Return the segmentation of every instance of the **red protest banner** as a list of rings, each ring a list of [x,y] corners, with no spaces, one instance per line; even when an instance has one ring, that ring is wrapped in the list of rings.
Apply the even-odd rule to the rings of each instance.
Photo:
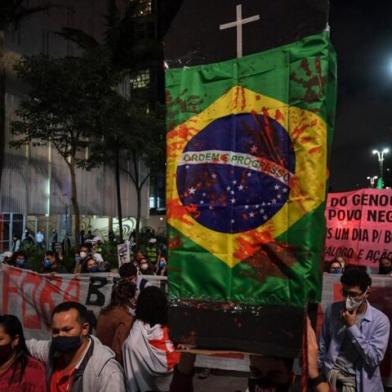
[[[324,255],[326,260],[331,260],[341,255],[348,263],[376,267],[380,258],[387,256],[392,257],[392,190],[362,189],[355,191],[340,193],[329,193],[327,201],[327,205],[325,213],[327,225],[327,230]]]

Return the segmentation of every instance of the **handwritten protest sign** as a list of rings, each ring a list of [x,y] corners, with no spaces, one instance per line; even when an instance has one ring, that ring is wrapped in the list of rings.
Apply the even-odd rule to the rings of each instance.
[[[118,264],[119,268],[124,264],[130,262],[130,241],[125,241],[124,243],[117,245]]]
[[[325,213],[327,222],[327,230],[325,246],[325,260],[331,260],[339,256],[344,257],[349,263],[353,263],[376,267],[381,257],[392,257],[392,190],[362,189],[361,190],[341,193],[331,193],[328,195],[327,206]]]

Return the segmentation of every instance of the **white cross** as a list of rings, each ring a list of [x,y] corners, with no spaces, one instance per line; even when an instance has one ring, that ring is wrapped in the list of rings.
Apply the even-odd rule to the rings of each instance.
[[[236,21],[223,24],[219,26],[219,29],[222,30],[231,28],[236,27],[237,37],[237,58],[241,58],[243,54],[242,24],[243,25],[252,22],[258,21],[261,17],[258,15],[254,15],[254,16],[242,19],[242,4],[240,4],[236,6]]]

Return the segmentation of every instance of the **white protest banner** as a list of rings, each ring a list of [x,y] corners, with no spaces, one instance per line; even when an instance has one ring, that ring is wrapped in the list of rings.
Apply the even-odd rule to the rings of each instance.
[[[10,267],[2,266],[0,270],[0,278],[2,294],[0,296],[0,314],[14,314],[20,319],[23,325],[26,337],[45,338],[49,337],[49,328],[51,312],[56,305],[65,301],[75,301],[84,304],[97,315],[102,307],[109,303],[115,276],[111,274],[87,274],[73,275],[69,274],[59,275],[42,275],[29,271]]]

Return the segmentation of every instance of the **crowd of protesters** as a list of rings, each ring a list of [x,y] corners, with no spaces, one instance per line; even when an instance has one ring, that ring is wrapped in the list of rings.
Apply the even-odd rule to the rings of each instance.
[[[26,230],[22,242],[15,235],[13,241],[12,251],[7,251],[0,255],[0,261],[5,264],[23,269],[32,270],[41,273],[72,273],[76,274],[85,273],[89,273],[110,272],[116,265],[113,266],[108,260],[104,260],[102,253],[103,242],[100,236],[95,236],[89,230],[87,234],[82,230],[80,234],[80,239],[81,243],[75,249],[71,261],[68,256],[67,263],[64,256],[66,252],[64,248],[65,243],[57,245],[57,233],[54,229],[50,247],[45,247],[43,234],[39,231],[36,235],[36,239]],[[133,263],[141,274],[167,276],[167,260],[166,249],[163,244],[158,244],[156,238],[152,237],[147,240],[145,244],[141,244],[140,248],[137,252],[133,242],[130,253]],[[38,266],[29,259],[29,253],[31,253],[31,249],[38,251],[40,255]],[[109,234],[109,242],[113,245],[117,245],[117,239],[111,231]],[[116,259],[116,246],[112,247],[112,259]]]
[[[76,302],[63,302],[53,309],[51,319],[51,339],[46,341],[25,340],[21,323],[14,315],[0,315],[0,391],[48,391],[52,392],[107,391],[145,392],[150,391],[193,392],[193,382],[195,355],[189,352],[192,347],[181,346],[182,353],[175,350],[168,327],[168,304],[165,292],[149,283],[140,273],[136,263],[125,263],[120,269],[120,279],[113,288],[109,305],[101,309],[95,326],[91,321],[90,313],[85,306]],[[333,304],[326,309],[319,342],[309,320],[307,324],[307,374],[310,390],[322,392],[331,391],[346,392],[383,390],[379,366],[385,354],[388,343],[390,323],[385,315],[370,304],[368,297],[371,290],[371,278],[364,269],[357,268],[347,268],[340,278],[344,300]],[[295,378],[292,360],[282,358],[250,355],[249,391],[291,391]],[[139,267],[144,257],[138,253]]]
[[[165,291],[151,285],[147,276],[153,274],[166,275],[167,264],[164,252],[160,251],[155,239],[151,238],[143,250],[135,251],[131,262],[123,263],[119,269],[120,278],[114,285],[109,304],[101,310],[97,318],[93,317],[84,305],[74,302],[63,302],[53,309],[51,319],[51,339],[46,341],[25,340],[22,325],[14,315],[0,315],[0,392],[35,391],[65,392],[94,391],[144,392],[151,391],[193,391],[193,382],[195,355],[189,351],[192,347],[181,347],[181,353],[175,350],[168,327],[168,304]],[[384,357],[388,345],[390,324],[388,317],[371,305],[368,299],[372,281],[366,269],[348,266],[343,258],[338,258],[326,265],[327,272],[340,275],[343,300],[333,304],[326,309],[319,341],[309,319],[306,326],[307,336],[307,374],[309,391],[330,392],[383,391],[379,366]],[[292,391],[295,378],[292,360],[282,358],[251,355],[248,385],[248,391]],[[53,250],[45,250],[39,273],[73,273],[78,274],[104,272],[108,269],[100,253],[99,241],[90,241],[85,234],[82,243],[75,253],[75,260],[71,270],[66,270],[58,253]],[[19,268],[29,268],[29,262],[24,252],[20,249],[3,255],[3,263]],[[391,259],[381,259],[379,273],[391,275],[392,267]]]

